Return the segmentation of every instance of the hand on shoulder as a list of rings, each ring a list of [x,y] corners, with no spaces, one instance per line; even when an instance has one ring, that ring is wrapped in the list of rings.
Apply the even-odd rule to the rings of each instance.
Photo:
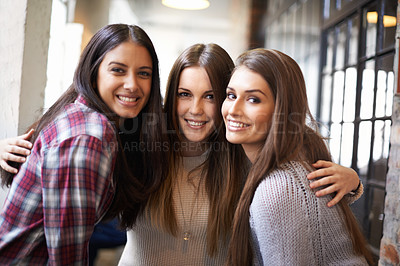
[[[32,129],[27,133],[16,137],[0,140],[0,165],[5,171],[15,174],[19,171],[8,163],[12,162],[21,163],[25,162],[26,158],[30,153],[32,147],[32,143],[29,141],[33,134],[34,130]]]

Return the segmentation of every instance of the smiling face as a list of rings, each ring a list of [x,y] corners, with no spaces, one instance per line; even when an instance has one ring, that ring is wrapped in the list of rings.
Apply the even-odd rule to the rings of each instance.
[[[214,130],[214,121],[217,110],[216,105],[214,100],[214,96],[210,80],[205,69],[201,67],[187,67],[181,72],[179,82],[177,94],[177,109],[176,111],[180,129],[186,139],[191,142],[201,142],[206,140]]]
[[[120,117],[125,118],[131,118],[136,117],[146,104],[150,96],[152,79],[152,62],[150,54],[146,48],[131,41],[127,41],[120,44],[106,54],[99,67],[97,79],[97,88],[100,96],[107,106]]]
[[[222,106],[222,113],[226,127],[226,137],[229,142],[236,144],[242,144],[246,154],[258,151],[263,145],[267,136],[275,106],[273,95],[268,84],[261,75],[251,70],[244,66],[240,66],[233,74],[227,88],[227,96]]]

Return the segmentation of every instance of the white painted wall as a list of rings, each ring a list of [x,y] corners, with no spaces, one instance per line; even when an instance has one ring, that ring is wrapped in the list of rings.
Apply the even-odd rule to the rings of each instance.
[[[23,62],[24,40],[25,27],[24,26],[26,18],[27,0],[14,1],[12,0],[2,0],[0,3],[0,26],[0,65],[4,67],[0,67],[0,104],[1,108],[0,117],[0,138],[15,136],[18,132],[18,125],[21,82],[21,71]]]
[[[44,91],[46,80],[47,56],[50,24],[51,0],[38,0],[32,1],[22,0],[18,1],[10,0],[0,0],[0,49],[0,98],[0,104],[1,108],[0,117],[0,138],[12,137],[25,131],[30,124],[41,114],[41,108],[43,107]],[[0,206],[2,206],[7,192],[5,188],[0,188]]]

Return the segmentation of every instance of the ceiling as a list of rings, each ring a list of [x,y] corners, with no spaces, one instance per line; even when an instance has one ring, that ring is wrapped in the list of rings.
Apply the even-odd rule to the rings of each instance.
[[[179,10],[170,8],[162,5],[161,0],[130,0],[130,4],[132,8],[142,24],[173,26],[192,28],[200,28],[204,29],[209,28],[228,28],[231,24],[232,14],[236,14],[239,12],[233,12],[240,6],[239,4],[241,0],[210,0],[210,7],[206,9],[193,11],[187,10]]]

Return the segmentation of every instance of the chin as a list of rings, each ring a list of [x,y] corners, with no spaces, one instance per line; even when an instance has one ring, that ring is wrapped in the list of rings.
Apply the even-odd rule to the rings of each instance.
[[[242,144],[243,142],[243,140],[233,137],[226,136],[227,141],[233,144]]]
[[[200,138],[193,137],[189,137],[189,138],[185,136],[186,139],[191,142],[196,143],[202,142],[205,141],[206,138],[198,137]]]
[[[125,119],[129,119],[137,117],[138,113],[134,112],[136,113],[124,113],[118,116],[120,116],[120,117]]]

